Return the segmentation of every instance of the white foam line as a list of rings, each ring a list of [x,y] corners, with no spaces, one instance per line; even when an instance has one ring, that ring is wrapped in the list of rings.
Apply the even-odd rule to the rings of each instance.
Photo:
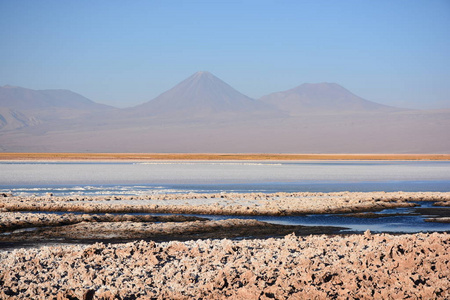
[[[197,165],[201,164],[214,165],[236,165],[265,166],[274,166],[283,165],[280,163],[218,163],[200,162],[202,163],[197,162],[193,163],[171,162],[145,162],[141,163],[135,163],[133,164],[140,165]]]

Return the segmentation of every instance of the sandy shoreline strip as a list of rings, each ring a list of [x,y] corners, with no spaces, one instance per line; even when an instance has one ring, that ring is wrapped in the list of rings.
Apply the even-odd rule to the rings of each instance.
[[[256,160],[267,161],[296,160],[429,160],[446,161],[450,160],[450,154],[279,154],[275,153],[263,154],[235,153],[231,154],[225,153],[6,153],[0,153],[0,161],[8,160],[31,161],[41,160],[62,161],[66,160],[95,161],[108,161],[112,160],[127,161],[169,160]]]

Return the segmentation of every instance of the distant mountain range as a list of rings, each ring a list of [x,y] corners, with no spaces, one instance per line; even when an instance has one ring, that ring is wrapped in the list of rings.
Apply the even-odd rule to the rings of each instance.
[[[68,90],[34,90],[18,87],[6,86],[0,87],[0,151],[86,152],[264,152],[301,153],[428,153],[448,153],[450,149],[450,139],[446,138],[450,128],[450,110],[425,111],[396,108],[363,99],[335,83],[303,84],[286,91],[272,93],[259,99],[253,99],[239,92],[209,72],[197,72],[154,99],[135,107],[120,109],[97,103]]]
[[[322,83],[312,84],[306,83],[286,91],[273,93],[256,100],[242,94],[209,72],[203,71],[194,74],[171,89],[165,92],[154,99],[135,107],[135,110],[147,115],[182,116],[203,116],[213,114],[232,113],[245,114],[266,113],[283,113],[289,115],[316,113],[357,112],[366,111],[392,111],[398,109],[366,100],[353,94],[336,83]]]

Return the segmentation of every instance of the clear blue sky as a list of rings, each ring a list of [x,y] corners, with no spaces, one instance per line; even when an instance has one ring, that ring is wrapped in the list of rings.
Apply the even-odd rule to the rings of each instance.
[[[335,82],[366,99],[386,104],[415,108],[427,108],[450,107],[450,0],[424,0],[368,1],[362,0],[314,1],[123,1],[0,0],[0,85],[8,84],[35,89],[70,89],[98,102],[121,107],[132,106],[149,100],[170,88],[196,71],[208,70],[247,96],[258,98],[268,93],[292,88],[306,82]]]

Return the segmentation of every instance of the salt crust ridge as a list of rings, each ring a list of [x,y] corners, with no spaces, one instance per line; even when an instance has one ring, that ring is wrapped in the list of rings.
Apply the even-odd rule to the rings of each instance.
[[[194,298],[213,299],[362,299],[448,299],[450,295],[450,235],[446,233],[400,235],[374,234],[367,232],[363,235],[298,237],[292,234],[279,239],[233,241],[225,239],[159,243],[139,241],[125,244],[106,244],[99,243],[89,246],[72,246],[44,247],[0,252],[0,299],[190,299]]]
[[[230,215],[287,215],[333,213],[347,213],[380,210],[388,208],[407,207],[415,207],[414,201],[432,201],[444,203],[450,203],[450,192],[365,192],[340,192],[338,193],[276,193],[272,194],[260,193],[241,193],[198,194],[194,193],[180,194],[165,194],[130,196],[63,196],[59,197],[51,196],[7,196],[0,198],[0,211],[62,211],[69,212],[73,211],[93,213],[116,213],[133,212],[166,213],[205,214]]]

